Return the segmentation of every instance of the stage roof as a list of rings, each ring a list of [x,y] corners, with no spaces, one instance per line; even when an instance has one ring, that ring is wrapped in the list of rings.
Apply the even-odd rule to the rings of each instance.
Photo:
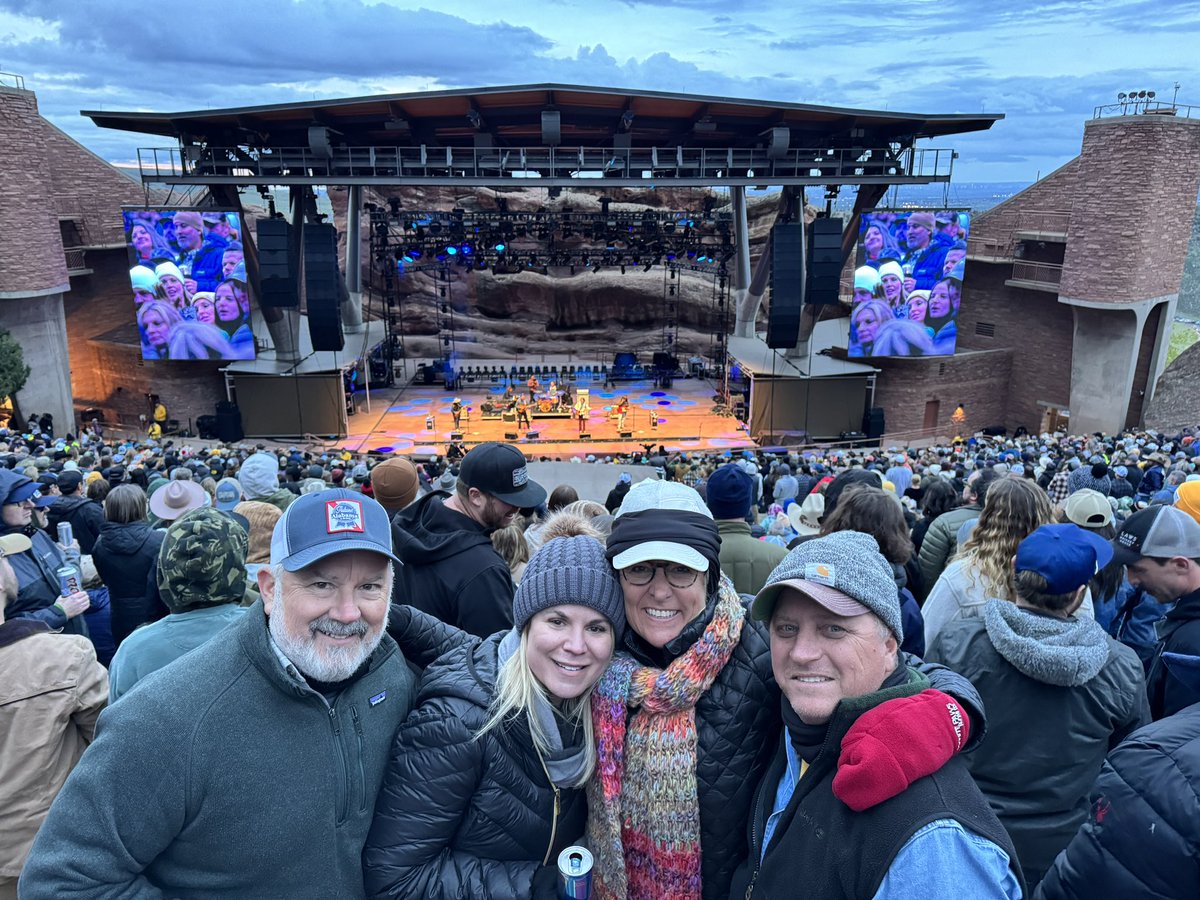
[[[305,146],[310,126],[327,126],[335,144],[350,146],[400,144],[457,147],[477,146],[479,134],[487,134],[496,147],[536,146],[543,143],[543,111],[558,111],[560,119],[559,138],[562,145],[612,147],[618,135],[628,135],[632,146],[749,147],[761,145],[769,128],[788,127],[792,146],[872,146],[986,130],[1003,114],[924,114],[855,109],[780,102],[560,84],[539,84],[387,95],[235,108],[164,113],[85,110],[81,112],[102,127],[213,144],[261,146]]]

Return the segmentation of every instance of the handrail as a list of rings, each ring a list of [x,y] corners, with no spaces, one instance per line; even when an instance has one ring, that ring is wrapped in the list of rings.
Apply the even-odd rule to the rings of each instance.
[[[1190,119],[1195,118],[1200,118],[1200,106],[1192,105],[1182,105],[1171,102],[1152,100],[1139,100],[1122,103],[1106,104],[1094,107],[1093,119],[1121,116],[1142,115],[1164,115]]]
[[[25,85],[24,78],[20,75],[14,73],[0,72],[0,87],[8,87],[15,88],[19,90],[25,90]]]
[[[1058,264],[1020,260],[1015,260],[1013,266],[1012,279],[1056,285],[1060,283],[1063,269],[1062,264]]]

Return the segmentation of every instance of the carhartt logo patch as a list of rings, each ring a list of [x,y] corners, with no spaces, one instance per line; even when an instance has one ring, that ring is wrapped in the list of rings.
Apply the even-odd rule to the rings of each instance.
[[[354,532],[361,533],[365,531],[363,509],[361,501],[347,499],[326,501],[327,533],[331,534],[347,532]]]
[[[836,571],[834,566],[830,564],[820,563],[810,563],[805,565],[804,580],[830,586],[834,586],[836,575]]]

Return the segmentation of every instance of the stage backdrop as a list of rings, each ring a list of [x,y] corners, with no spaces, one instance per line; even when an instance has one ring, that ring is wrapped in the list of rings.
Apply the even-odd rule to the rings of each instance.
[[[952,355],[956,350],[957,324],[965,272],[970,213],[962,210],[877,210],[861,216],[848,352],[851,357],[925,356]]]
[[[247,282],[241,239],[243,224],[238,213],[230,210],[166,208],[125,208],[123,216],[130,266],[130,282],[144,360],[255,359],[255,345],[251,327],[251,289]]]

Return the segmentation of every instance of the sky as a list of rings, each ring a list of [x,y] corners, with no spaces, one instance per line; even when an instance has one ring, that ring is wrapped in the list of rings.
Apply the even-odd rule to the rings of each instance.
[[[138,147],[167,146],[167,140],[97,128],[78,114],[81,109],[167,112],[401,92],[554,82],[925,113],[1004,113],[989,132],[924,143],[959,151],[953,180],[1031,182],[1075,156],[1094,106],[1115,102],[1118,91],[1155,90],[1160,100],[1170,100],[1179,81],[1178,101],[1200,104],[1200,76],[1193,47],[1200,36],[1200,0],[825,0],[655,0],[530,0],[442,2],[434,9],[404,0],[255,0],[243,3],[105,0],[0,0],[0,71],[22,75],[45,117],[106,160],[132,162]]]

